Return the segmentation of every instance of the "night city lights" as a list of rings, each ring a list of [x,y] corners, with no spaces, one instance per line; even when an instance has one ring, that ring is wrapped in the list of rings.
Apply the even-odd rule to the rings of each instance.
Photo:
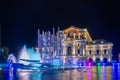
[[[120,17],[119,7],[120,8],[119,2],[115,1],[97,0],[80,0],[76,1],[58,0],[19,0],[21,1],[15,0],[3,0],[1,5],[0,26],[0,80],[120,80],[120,23],[119,25]]]

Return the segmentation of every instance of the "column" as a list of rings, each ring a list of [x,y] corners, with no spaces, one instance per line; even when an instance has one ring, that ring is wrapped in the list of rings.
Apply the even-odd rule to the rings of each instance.
[[[67,46],[65,44],[65,50],[64,54],[66,57],[67,52],[66,54],[67,50]]]
[[[66,44],[63,44],[63,54],[61,55],[66,55]]]
[[[82,48],[83,52],[83,56],[86,56],[86,42],[83,42],[82,46],[83,50]]]
[[[111,62],[111,56],[108,57],[108,62]]]
[[[65,44],[63,44],[62,55],[64,55],[65,48]]]
[[[92,49],[93,59],[94,63],[96,60],[96,56],[95,53],[96,55],[96,50],[94,49]]]
[[[112,59],[112,49],[108,49],[108,55],[109,55],[108,59],[109,63]]]
[[[75,43],[73,40],[73,55],[75,55],[76,54]]]
[[[95,55],[92,57],[93,61],[94,63],[96,59]]]
[[[86,48],[84,43],[83,48],[83,56],[86,56]]]

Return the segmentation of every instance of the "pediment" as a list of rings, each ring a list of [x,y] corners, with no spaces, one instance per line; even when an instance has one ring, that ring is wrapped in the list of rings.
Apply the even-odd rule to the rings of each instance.
[[[64,34],[69,35],[73,35],[73,33],[75,33],[77,37],[80,33],[80,35],[85,35],[85,36],[87,40],[87,42],[92,42],[92,39],[87,30],[87,28],[80,28],[72,26],[70,27],[61,31],[65,32],[64,33]]]

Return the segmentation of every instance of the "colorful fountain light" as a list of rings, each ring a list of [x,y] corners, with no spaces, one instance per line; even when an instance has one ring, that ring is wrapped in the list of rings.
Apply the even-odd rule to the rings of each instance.
[[[33,66],[38,65],[36,66],[41,65],[37,63],[40,63],[40,56],[37,51],[38,50],[36,50],[32,48],[27,48],[24,44],[24,46],[19,54],[18,61],[18,63],[26,65],[35,65]]]
[[[97,67],[98,75],[98,80],[101,80],[101,68],[100,63],[97,63]]]
[[[12,67],[11,66],[12,63],[17,63],[17,60],[15,56],[11,53],[12,54],[9,54],[7,61],[6,68]]]
[[[24,46],[19,55],[18,59],[18,63],[24,64],[25,65],[29,65],[31,63],[24,61],[22,61],[22,59],[25,60],[29,60],[30,59],[28,54],[26,46],[24,44]]]
[[[8,63],[17,63],[17,60],[15,56],[11,53],[8,57],[7,62]]]
[[[36,52],[33,48],[29,48],[27,52],[28,52],[29,58],[31,60],[40,60],[40,56],[37,51]]]

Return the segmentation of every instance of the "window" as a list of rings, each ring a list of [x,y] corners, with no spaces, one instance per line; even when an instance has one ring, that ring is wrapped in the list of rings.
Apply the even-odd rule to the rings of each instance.
[[[77,50],[78,54],[80,54],[80,45],[78,43]]]
[[[89,50],[89,54],[92,54],[92,50]]]
[[[104,53],[105,54],[107,54],[107,50],[105,48]]]
[[[99,50],[96,51],[98,56],[99,53]]]
[[[68,37],[70,37],[70,33],[68,33]]]
[[[78,48],[80,46],[78,43]]]
[[[80,54],[80,49],[76,50],[78,51],[78,54]]]

